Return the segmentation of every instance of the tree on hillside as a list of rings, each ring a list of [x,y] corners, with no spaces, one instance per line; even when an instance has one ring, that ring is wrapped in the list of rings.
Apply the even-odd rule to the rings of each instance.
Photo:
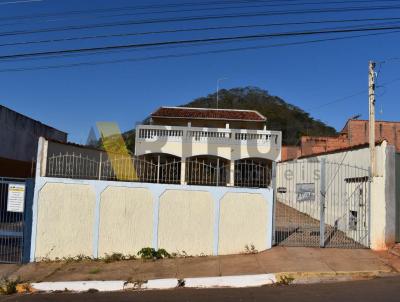
[[[278,130],[283,132],[283,145],[297,145],[301,136],[305,135],[316,136],[333,136],[337,135],[336,130],[322,122],[311,117],[310,114],[299,108],[286,102],[282,99],[276,96],[272,96],[265,90],[255,87],[246,87],[242,88],[235,88],[227,90],[224,89],[219,91],[219,108],[230,109],[239,109],[256,110],[267,117],[267,128],[270,130]],[[205,97],[198,98],[187,104],[183,105],[187,107],[208,108],[216,108],[216,92]]]

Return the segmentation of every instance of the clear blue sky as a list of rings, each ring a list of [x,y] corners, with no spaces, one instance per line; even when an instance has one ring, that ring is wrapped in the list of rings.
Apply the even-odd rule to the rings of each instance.
[[[373,59],[378,61],[400,56],[400,33],[278,48],[265,48],[254,50],[102,65],[44,70],[27,70],[20,72],[3,72],[12,68],[78,63],[78,62],[141,58],[151,56],[290,42],[321,38],[320,36],[251,41],[192,47],[145,49],[76,57],[0,62],[0,103],[17,111],[67,132],[71,141],[84,144],[90,129],[98,121],[116,121],[123,130],[128,130],[160,105],[179,105],[201,96],[215,92],[217,79],[223,77],[230,78],[221,84],[222,88],[245,86],[258,86],[309,112],[313,116],[340,130],[347,118],[359,113],[367,118],[368,102],[366,93],[318,109],[322,105],[356,93],[368,88],[368,60]],[[112,17],[102,14],[42,17],[37,19],[18,19],[9,17],[80,10],[156,4],[176,3],[180,0],[157,1],[99,0],[46,0],[28,3],[6,3],[12,0],[0,0],[0,32],[114,22],[118,21],[235,13],[304,9],[322,6],[289,6],[263,7],[259,4],[248,3],[243,6],[260,5],[254,8],[213,10],[208,6],[208,11],[196,11],[153,13],[163,9],[118,11],[110,10],[109,14],[120,15]],[[343,13],[293,15],[193,22],[141,25],[85,30],[9,36],[0,36],[0,44],[91,35],[195,27],[336,19],[400,17],[400,8],[391,10]],[[210,37],[302,30],[343,26],[342,24],[248,29],[129,37],[84,41],[62,42],[43,44],[0,47],[0,56],[8,54],[119,44]],[[399,120],[400,101],[400,81],[378,89],[377,118],[387,120]],[[378,83],[388,82],[400,77],[400,60],[392,60],[382,65]],[[400,1],[377,1],[372,3],[324,5],[324,7],[373,6],[380,5],[400,5]],[[292,0],[291,3],[314,2],[318,0]],[[276,4],[280,2],[271,1],[267,4]],[[181,0],[185,3],[195,0]]]

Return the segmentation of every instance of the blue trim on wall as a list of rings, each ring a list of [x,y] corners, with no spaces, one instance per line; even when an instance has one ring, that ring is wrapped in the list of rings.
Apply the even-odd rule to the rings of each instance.
[[[45,178],[37,177],[35,183],[34,196],[33,200],[32,213],[32,225],[31,234],[32,232],[31,239],[30,258],[30,262],[35,262],[36,246],[37,228],[38,204],[38,200],[39,194],[41,190],[44,186],[46,182]]]
[[[214,190],[210,190],[211,195],[212,194],[214,201],[214,217],[213,238],[213,255],[216,256],[218,255],[219,245],[219,239],[220,219],[220,206],[222,197],[226,194],[226,190],[219,190],[215,188],[212,189]]]
[[[93,231],[93,258],[98,258],[99,241],[99,237],[100,217],[100,208],[101,196],[102,192],[104,192],[105,188],[96,186],[95,189],[95,194],[96,198],[94,218]]]
[[[221,201],[226,193],[245,193],[260,194],[264,197],[267,204],[267,210],[268,222],[267,229],[272,230],[273,208],[273,190],[270,188],[266,189],[252,188],[222,187],[182,185],[140,183],[128,182],[105,181],[93,180],[84,180],[57,178],[36,177],[35,191],[33,200],[32,215],[32,230],[30,254],[30,261],[35,262],[37,222],[38,208],[38,199],[39,193],[46,183],[79,184],[92,186],[96,193],[96,204],[94,222],[93,257],[98,257],[99,239],[100,211],[101,195],[107,187],[112,187],[142,188],[150,190],[153,195],[153,235],[152,242],[153,248],[158,249],[158,226],[159,218],[160,198],[165,191],[170,190],[202,191],[211,193],[214,201],[213,242],[213,254],[218,256],[219,242],[220,208]],[[272,247],[272,233],[267,231],[267,248]]]
[[[274,233],[273,235],[274,229],[274,192],[271,188],[270,190],[265,190],[261,192],[262,196],[263,196],[266,203],[266,208],[267,214],[266,212],[267,220],[267,227],[266,225],[267,230],[266,235],[267,235],[266,240],[266,248],[268,249],[272,248]]]
[[[160,198],[166,190],[165,187],[158,186],[153,184],[149,189],[153,195],[153,230],[152,247],[156,250],[160,249],[159,248],[158,239],[159,219]]]

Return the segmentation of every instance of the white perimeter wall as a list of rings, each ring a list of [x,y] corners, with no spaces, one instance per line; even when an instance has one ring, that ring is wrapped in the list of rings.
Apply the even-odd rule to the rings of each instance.
[[[46,258],[51,259],[81,255],[96,257],[102,257],[106,254],[119,253],[134,255],[143,247],[165,248],[169,253],[186,253],[190,255],[216,255],[241,253],[245,251],[245,246],[254,245],[258,251],[269,249],[272,244],[272,222],[273,194],[272,189],[257,189],[171,185],[62,179],[37,177],[33,209],[33,223],[31,249],[31,261]]]

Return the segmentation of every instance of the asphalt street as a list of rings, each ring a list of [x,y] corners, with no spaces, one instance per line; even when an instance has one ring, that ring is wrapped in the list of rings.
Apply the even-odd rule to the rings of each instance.
[[[259,288],[233,289],[204,289],[200,290],[188,289],[181,289],[162,291],[144,291],[128,292],[106,293],[91,293],[77,294],[65,293],[39,294],[20,296],[11,296],[1,297],[0,301],[43,302],[48,301],[71,302],[126,302],[141,302],[166,301],[164,302],[197,301],[221,301],[225,302],[238,301],[246,302],[263,301],[273,302],[278,301],[315,302],[319,301],[328,302],[348,301],[355,302],[369,302],[376,301],[383,302],[400,301],[400,277],[393,278],[381,278],[372,280],[340,283],[305,285],[277,286],[271,286]]]

